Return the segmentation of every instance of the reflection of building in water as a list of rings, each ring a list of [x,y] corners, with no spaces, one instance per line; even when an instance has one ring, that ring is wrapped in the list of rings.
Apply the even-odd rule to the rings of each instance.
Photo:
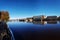
[[[60,24],[60,20],[56,22],[58,23],[59,24]]]
[[[60,21],[57,21],[57,25],[58,23],[59,25]]]
[[[57,21],[47,21],[47,24],[57,24]]]
[[[57,21],[57,16],[47,16],[46,20],[49,21]]]
[[[40,22],[42,21],[34,21],[31,23],[36,24],[43,24],[43,25],[48,23],[45,21]]]
[[[47,24],[57,24],[57,21],[41,21],[43,22],[39,21],[33,21],[33,24],[44,24],[42,25]]]
[[[47,18],[43,15],[39,15],[41,16],[33,16],[33,21],[43,21],[43,19]]]

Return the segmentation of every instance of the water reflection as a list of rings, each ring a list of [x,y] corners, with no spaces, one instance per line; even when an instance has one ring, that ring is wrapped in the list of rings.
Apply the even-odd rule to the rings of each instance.
[[[8,23],[9,27],[12,31],[14,35],[15,39],[16,40],[42,40],[40,39],[44,40],[48,38],[48,40],[54,38],[52,39],[59,38],[60,40],[60,24],[58,24],[57,23],[60,23],[60,21],[34,21],[32,22],[26,22],[28,23],[22,22],[11,22],[13,23],[10,22]],[[34,25],[36,24],[43,24],[41,25]],[[49,25],[50,24],[54,24],[54,25]],[[45,25],[46,23],[47,25]],[[56,26],[55,24],[56,24],[57,24]]]
[[[57,24],[57,21],[47,21],[47,24]]]
[[[46,24],[56,24],[60,23],[60,21],[34,21],[32,22],[26,22],[28,23],[39,24],[45,25]]]
[[[42,24],[43,25],[48,23],[45,21],[40,22],[42,21],[34,21],[31,23],[36,24]]]

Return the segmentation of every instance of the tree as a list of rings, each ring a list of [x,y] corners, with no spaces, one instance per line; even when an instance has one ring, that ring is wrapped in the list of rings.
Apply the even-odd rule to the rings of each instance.
[[[5,21],[9,21],[9,13],[7,12],[5,12]]]
[[[9,17],[10,19],[9,14],[7,11],[1,11],[1,20],[3,21],[7,21],[5,22],[9,21]]]

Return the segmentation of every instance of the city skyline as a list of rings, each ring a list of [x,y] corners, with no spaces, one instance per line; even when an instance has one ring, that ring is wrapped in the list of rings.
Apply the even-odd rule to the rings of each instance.
[[[60,0],[0,0],[0,11],[8,11],[10,15],[11,19],[18,18],[23,18],[35,16],[40,15],[44,15],[49,16],[53,15],[60,16]]]

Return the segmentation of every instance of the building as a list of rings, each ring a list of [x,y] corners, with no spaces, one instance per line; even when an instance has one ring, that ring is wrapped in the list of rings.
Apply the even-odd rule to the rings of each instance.
[[[57,16],[47,16],[46,20],[49,21],[57,21]]]
[[[56,19],[59,21],[60,21],[60,16]]]
[[[26,20],[24,21],[31,22],[33,21],[33,18],[31,16],[30,18],[26,18]]]
[[[43,21],[46,17],[43,15],[39,15],[41,16],[33,16],[33,21]]]

